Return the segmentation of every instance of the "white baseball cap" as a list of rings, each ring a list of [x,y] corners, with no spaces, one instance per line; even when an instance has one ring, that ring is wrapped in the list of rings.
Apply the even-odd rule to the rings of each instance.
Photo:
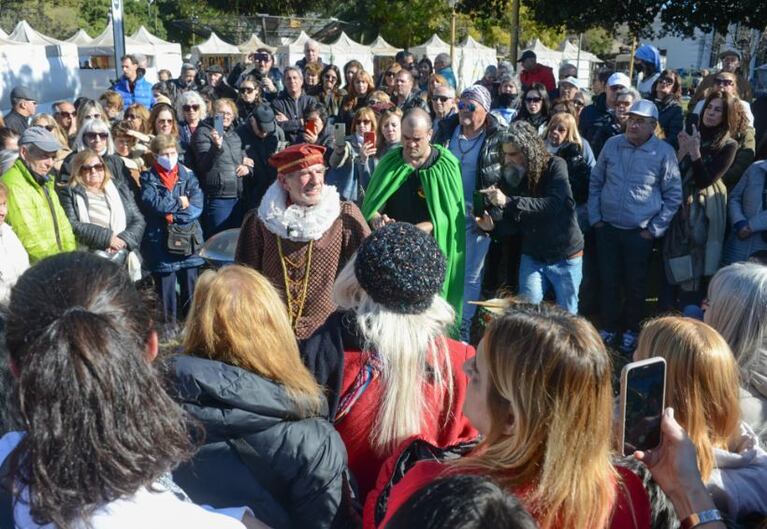
[[[611,75],[608,79],[607,84],[609,87],[616,86],[622,86],[627,88],[631,86],[631,82],[628,76],[620,72],[616,72]]]
[[[644,99],[640,99],[633,103],[628,113],[634,115],[651,118],[658,120],[658,111],[656,105],[652,102],[648,100]]]
[[[580,89],[580,83],[578,79],[572,76],[568,76],[560,80],[558,84],[561,85],[564,83],[570,84]]]

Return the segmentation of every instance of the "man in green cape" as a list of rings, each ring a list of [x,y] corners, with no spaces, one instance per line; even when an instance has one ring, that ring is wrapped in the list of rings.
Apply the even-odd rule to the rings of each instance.
[[[457,325],[454,334],[458,334],[461,320],[465,266],[465,210],[459,161],[445,148],[430,144],[432,133],[431,119],[427,113],[420,109],[412,109],[402,121],[402,146],[392,150],[381,159],[368,186],[362,207],[362,214],[374,229],[395,221],[411,223],[432,234],[438,245],[447,258],[447,270],[442,295],[455,308]]]

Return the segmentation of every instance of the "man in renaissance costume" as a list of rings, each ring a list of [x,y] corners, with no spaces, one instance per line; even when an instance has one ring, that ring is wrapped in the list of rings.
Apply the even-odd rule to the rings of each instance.
[[[235,257],[237,263],[252,267],[266,276],[282,294],[287,306],[291,324],[299,341],[308,338],[336,308],[332,299],[333,284],[337,275],[370,231],[360,211],[354,203],[341,200],[334,186],[325,185],[324,147],[311,144],[298,144],[272,155],[268,162],[277,169],[277,179],[268,189],[258,209],[250,212],[244,220],[238,242]]]

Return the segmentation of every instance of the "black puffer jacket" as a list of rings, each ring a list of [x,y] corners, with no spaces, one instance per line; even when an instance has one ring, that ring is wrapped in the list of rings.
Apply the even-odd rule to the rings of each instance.
[[[283,386],[248,371],[216,361],[178,354],[168,360],[169,373],[175,385],[175,393],[182,406],[203,424],[206,436],[205,441],[193,459],[174,471],[174,479],[196,503],[208,504],[218,508],[245,505],[253,509],[256,517],[272,529],[305,528],[327,528],[338,525],[347,466],[347,454],[340,436],[324,417],[326,410],[322,410],[318,416],[302,419]]]
[[[236,198],[241,195],[243,187],[242,177],[236,175],[237,166],[242,164],[244,153],[240,137],[237,133],[234,124],[224,132],[223,142],[219,149],[215,144],[211,136],[214,129],[212,119],[208,118],[199,125],[192,137],[191,146],[193,165],[193,169],[207,198]]]
[[[110,229],[94,224],[81,221],[78,208],[76,204],[76,196],[82,196],[87,208],[88,200],[84,186],[58,188],[60,202],[71,225],[78,243],[87,247],[91,250],[106,250],[109,246],[112,236],[116,235],[126,243],[129,250],[133,251],[139,249],[146,225],[145,220],[138,207],[132,194],[124,184],[116,183],[126,216],[126,228],[122,233],[114,234]]]

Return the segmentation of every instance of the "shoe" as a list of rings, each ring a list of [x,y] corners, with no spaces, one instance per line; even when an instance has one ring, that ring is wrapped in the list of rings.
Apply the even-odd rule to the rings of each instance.
[[[604,329],[599,330],[599,334],[601,338],[607,347],[612,347],[616,339],[617,333],[605,330]]]
[[[620,350],[623,354],[628,355],[632,354],[636,348],[638,339],[637,333],[633,331],[625,331],[622,336],[621,341]]]

